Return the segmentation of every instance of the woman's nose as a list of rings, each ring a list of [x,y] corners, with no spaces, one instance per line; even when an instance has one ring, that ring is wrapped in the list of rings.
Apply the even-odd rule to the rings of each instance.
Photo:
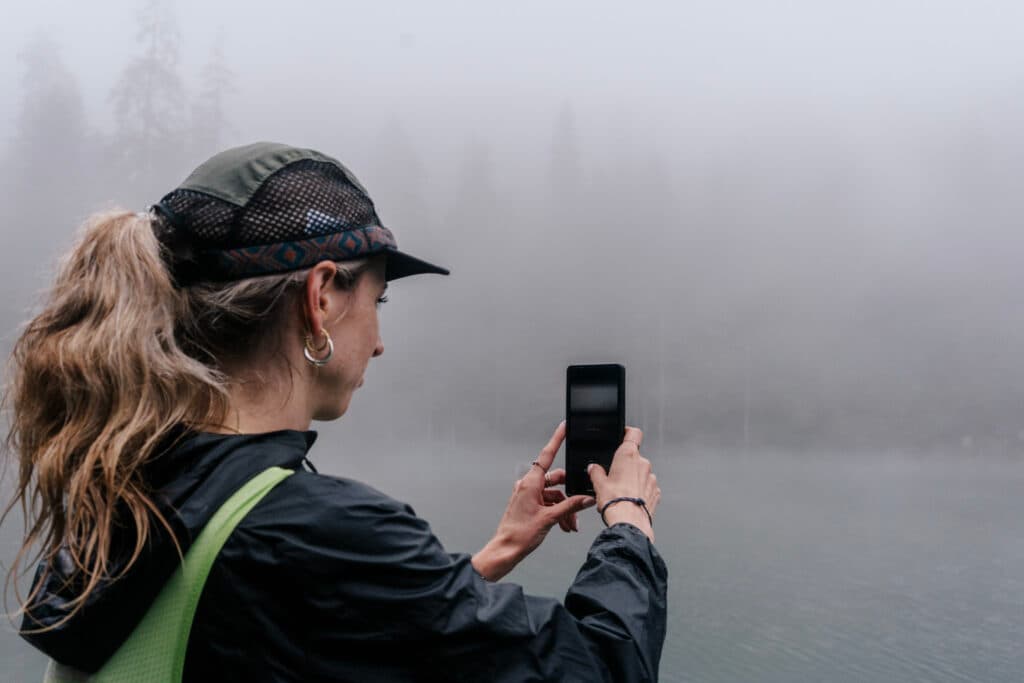
[[[379,335],[373,354],[373,357],[377,357],[383,354],[384,348],[382,339]]]

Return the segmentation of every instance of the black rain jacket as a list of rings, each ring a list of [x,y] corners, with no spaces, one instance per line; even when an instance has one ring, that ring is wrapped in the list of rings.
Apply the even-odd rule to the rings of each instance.
[[[650,541],[634,525],[618,524],[599,532],[564,601],[526,595],[519,585],[484,580],[472,567],[469,554],[450,554],[409,506],[357,481],[318,474],[305,457],[317,433],[285,430],[257,435],[186,434],[152,462],[146,475],[185,550],[220,505],[252,476],[273,465],[297,471],[270,491],[237,526],[217,557],[205,585],[190,634],[185,667],[185,681],[564,681],[655,681],[666,628],[666,565]],[[124,577],[99,587],[76,617],[52,632],[22,636],[58,662],[94,673],[127,637],[175,568],[178,560],[169,534],[155,532],[143,555]],[[64,616],[75,589],[61,586],[70,567],[61,556],[42,591],[23,619],[22,629],[52,624]]]

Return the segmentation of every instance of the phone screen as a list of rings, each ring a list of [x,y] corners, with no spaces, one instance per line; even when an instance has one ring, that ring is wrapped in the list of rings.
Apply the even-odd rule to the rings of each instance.
[[[593,494],[593,489],[585,468],[591,463],[599,463],[608,471],[615,451],[621,443],[625,428],[625,368],[618,364],[599,365],[571,365],[567,369],[566,412],[567,429],[566,436],[566,495]]]

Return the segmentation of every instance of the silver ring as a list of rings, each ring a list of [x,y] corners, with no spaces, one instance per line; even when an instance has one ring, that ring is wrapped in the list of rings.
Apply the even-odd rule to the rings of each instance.
[[[326,356],[320,359],[314,358],[311,353],[308,345],[304,346],[303,352],[306,360],[317,367],[321,367],[327,364],[333,355],[334,351],[333,341],[328,335],[327,339],[328,351]]]

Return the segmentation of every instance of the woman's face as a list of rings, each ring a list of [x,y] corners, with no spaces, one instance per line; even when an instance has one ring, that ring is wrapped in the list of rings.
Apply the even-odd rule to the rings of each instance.
[[[362,273],[353,289],[347,292],[332,284],[328,292],[328,307],[324,319],[324,326],[334,342],[334,355],[325,366],[314,368],[314,420],[334,420],[346,412],[353,393],[363,384],[365,371],[371,358],[380,356],[384,351],[379,329],[378,314],[379,300],[386,288],[383,259],[371,263],[370,268]],[[312,340],[315,348],[324,342],[322,337]],[[315,357],[322,357],[327,351],[314,352]]]

